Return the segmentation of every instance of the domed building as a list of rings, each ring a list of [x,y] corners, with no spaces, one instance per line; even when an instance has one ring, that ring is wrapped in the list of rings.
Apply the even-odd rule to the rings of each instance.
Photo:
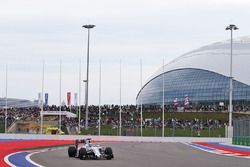
[[[147,104],[152,105],[162,104],[163,100],[163,81],[164,83],[164,101],[166,105],[171,105],[176,103],[185,105],[185,103],[192,104],[221,105],[228,106],[229,96],[229,85],[230,63],[230,40],[214,43],[189,52],[179,57],[162,67],[153,75],[147,81],[137,95],[137,104],[141,103],[145,105]],[[233,43],[233,105],[245,105],[250,104],[250,36],[248,37],[234,38]]]

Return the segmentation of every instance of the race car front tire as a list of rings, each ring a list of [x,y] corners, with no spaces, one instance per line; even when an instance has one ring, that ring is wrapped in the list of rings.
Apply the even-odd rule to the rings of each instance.
[[[85,148],[80,148],[79,153],[79,158],[82,159],[86,159],[87,155],[87,152]]]
[[[68,149],[68,156],[71,157],[75,157],[76,155],[76,153],[77,151],[75,146],[70,146]]]
[[[105,150],[106,159],[109,160],[111,160],[114,156],[113,157],[113,152],[111,148],[109,147],[108,146]]]

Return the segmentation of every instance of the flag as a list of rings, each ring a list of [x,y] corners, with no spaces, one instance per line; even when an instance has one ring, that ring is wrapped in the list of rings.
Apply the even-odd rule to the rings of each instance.
[[[70,106],[71,104],[71,92],[67,92],[67,105]]]
[[[77,106],[77,100],[78,96],[77,98],[77,93],[74,93],[74,101],[75,101],[74,105]]]
[[[185,95],[184,98],[184,104],[185,106],[189,105],[189,99],[188,95]]]
[[[177,107],[178,107],[178,98],[174,98],[174,99],[173,103],[174,101],[174,106]]]
[[[49,105],[48,104],[48,93],[45,93],[45,106]]]
[[[38,94],[38,106],[41,107],[43,102],[42,101],[42,96],[40,92]]]

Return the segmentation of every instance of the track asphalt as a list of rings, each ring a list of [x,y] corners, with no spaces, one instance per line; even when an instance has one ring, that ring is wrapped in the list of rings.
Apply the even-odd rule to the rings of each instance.
[[[108,146],[112,147],[114,154],[115,158],[112,160],[80,160],[76,158],[69,158],[67,154],[67,148],[64,148],[56,150],[32,155],[31,158],[33,161],[46,167],[62,167],[60,166],[77,167],[83,166],[92,167],[157,167],[250,167],[250,159],[213,154],[206,152],[181,143],[148,143],[126,142],[118,142],[116,143],[102,143],[101,146]]]

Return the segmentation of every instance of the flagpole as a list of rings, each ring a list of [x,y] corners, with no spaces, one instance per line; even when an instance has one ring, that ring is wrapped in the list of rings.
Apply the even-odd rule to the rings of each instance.
[[[164,120],[165,122],[164,115],[164,110],[165,106],[164,101],[165,96],[164,93],[165,89],[164,84],[165,79],[164,76],[164,56],[163,59],[163,68],[162,66],[163,70],[163,75],[162,73],[163,77],[162,75],[163,78],[162,83],[162,88],[163,86],[162,91],[162,101],[163,99],[162,104],[162,137],[166,136],[165,135],[165,131],[164,130],[165,126],[164,128],[165,125]]]
[[[72,112],[72,108],[71,99],[71,93],[70,95],[70,112]]]
[[[43,97],[44,93],[44,69],[45,63],[43,59],[42,77],[42,98],[41,96],[42,99],[41,110],[40,114],[41,120],[40,124],[41,122],[40,128],[40,132],[42,135],[43,131],[43,101],[44,95]]]
[[[81,132],[80,127],[81,113],[81,60],[80,58],[79,69],[79,104],[78,119],[78,129],[79,131],[78,133],[80,136]]]
[[[98,122],[99,123],[98,130],[99,137],[101,134],[101,59],[100,61],[99,64],[100,62],[99,67],[99,117]]]
[[[140,115],[141,117],[140,118],[141,122],[140,120],[141,125],[141,129],[140,127],[141,132],[141,136],[143,136],[142,131],[142,127],[143,123],[142,125],[143,118],[142,111],[142,92],[141,92],[140,101],[141,105],[140,110]],[[140,58],[140,83],[141,89],[142,91],[142,61]]]
[[[120,106],[119,119],[119,136],[121,136],[121,127],[122,129],[121,125],[122,127],[121,116],[122,109],[121,106],[121,58],[120,61]]]
[[[62,68],[61,70],[62,66],[61,68],[62,64],[62,62],[60,58],[60,79],[59,92],[59,128],[61,132],[61,113],[62,115],[61,110],[61,82],[62,76],[61,72]]]
[[[6,83],[5,87],[6,85],[5,89],[6,87],[5,101],[5,133],[7,133],[7,115],[8,117],[7,113],[7,109],[8,103],[7,96],[8,90],[7,92],[8,88],[8,66],[6,63]]]
[[[72,108],[71,99],[71,91],[70,93],[70,98],[69,102],[70,112],[72,112]]]

